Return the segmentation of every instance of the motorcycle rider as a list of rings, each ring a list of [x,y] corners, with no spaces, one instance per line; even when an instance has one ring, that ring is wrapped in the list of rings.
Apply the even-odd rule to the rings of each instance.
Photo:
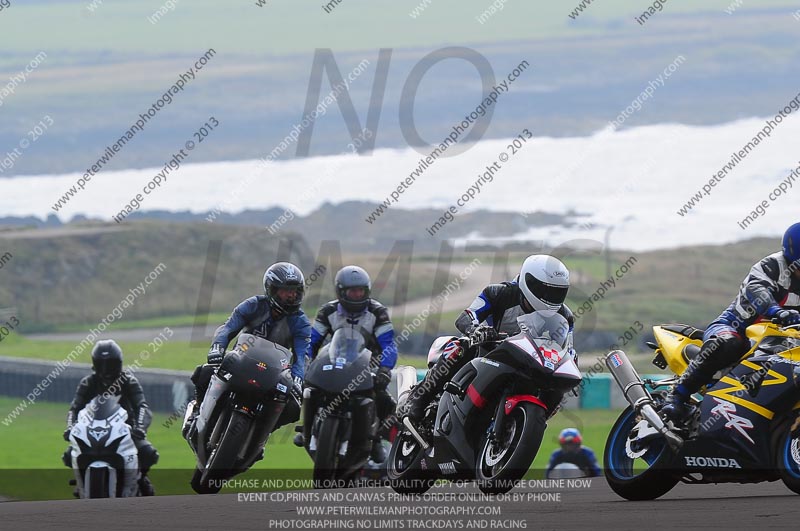
[[[561,261],[549,255],[530,255],[523,263],[519,275],[512,281],[488,285],[458,318],[455,325],[462,333],[476,338],[478,342],[497,341],[501,332],[513,335],[520,332],[517,320],[518,316],[536,311],[558,313],[564,317],[569,325],[567,345],[577,363],[577,357],[571,345],[575,319],[570,309],[564,304],[569,288],[569,271]],[[476,354],[476,348],[465,353],[456,340],[445,346],[441,356],[419,384],[414,389],[404,409],[412,425],[418,426],[431,399],[442,390],[449,379]],[[547,405],[548,418],[555,414],[564,394],[557,391],[543,391],[539,398]]]
[[[583,477],[595,477],[600,476],[601,472],[594,452],[592,449],[582,445],[582,437],[579,430],[575,428],[564,428],[559,435],[559,443],[561,448],[554,451],[551,455],[546,471],[546,476],[549,477],[551,471],[558,465],[564,463],[568,463],[576,465],[586,475]]]
[[[80,411],[94,398],[99,395],[120,397],[120,406],[124,408],[128,414],[127,422],[131,427],[131,435],[138,452],[138,461],[141,474],[139,482],[141,496],[154,496],[154,488],[146,475],[150,468],[158,462],[159,453],[146,438],[146,432],[152,421],[152,413],[146,401],[142,387],[133,374],[122,369],[123,351],[114,340],[99,340],[94,346],[91,354],[93,374],[87,375],[80,381],[68,412],[66,421],[67,427],[63,434],[64,439],[69,442],[69,435]],[[63,458],[65,464],[71,467],[71,447],[67,448]]]
[[[296,265],[286,262],[279,262],[270,266],[264,273],[263,280],[265,295],[250,297],[239,304],[224,323],[216,331],[207,358],[207,363],[196,368],[191,378],[195,386],[195,399],[187,407],[191,409],[182,429],[183,438],[188,438],[213,374],[222,362],[228,345],[241,331],[273,342],[293,351],[291,371],[293,383],[289,399],[274,429],[299,420],[302,395],[302,385],[311,334],[311,325],[301,307],[305,291],[304,275]]]
[[[707,327],[703,335],[703,344],[700,352],[691,362],[666,400],[666,405],[661,409],[667,418],[676,422],[682,422],[689,416],[691,409],[688,404],[691,395],[699,391],[702,386],[710,382],[716,372],[738,361],[752,347],[746,335],[746,328],[762,318],[773,319],[782,326],[800,325],[800,312],[785,307],[800,307],[800,223],[796,223],[787,230],[783,238],[782,250],[764,258],[753,266],[741,285],[737,297],[721,315]]]
[[[368,274],[363,268],[353,265],[348,265],[339,270],[335,276],[334,283],[337,299],[328,302],[319,309],[311,333],[310,356],[315,358],[325,339],[337,330],[346,326],[357,328],[365,338],[367,348],[373,352],[372,363],[378,367],[374,380],[375,399],[378,419],[383,423],[394,411],[396,403],[387,390],[392,377],[392,371],[397,361],[397,350],[394,341],[394,330],[386,307],[371,297],[371,280]],[[298,446],[303,446],[305,439],[309,436],[315,412],[307,408],[304,412],[303,433],[298,433],[293,442]],[[376,463],[382,463],[385,459],[385,449],[377,438],[372,445],[371,458]]]

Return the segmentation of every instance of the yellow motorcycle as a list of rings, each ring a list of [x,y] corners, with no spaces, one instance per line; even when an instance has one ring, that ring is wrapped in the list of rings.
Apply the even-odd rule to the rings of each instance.
[[[656,343],[648,343],[655,351],[654,365],[662,369],[668,368],[676,375],[662,380],[642,380],[621,350],[611,351],[604,360],[631,405],[623,411],[610,432],[604,454],[605,477],[613,490],[622,497],[631,500],[649,500],[664,495],[678,483],[715,483],[728,482],[751,483],[782,479],[789,489],[800,495],[800,331],[796,328],[782,328],[770,323],[757,323],[746,329],[752,347],[736,364],[718,373],[713,381],[692,398],[693,414],[684,425],[677,426],[659,414],[669,387],[674,384],[701,350],[703,331],[686,325],[662,325],[653,327]]]

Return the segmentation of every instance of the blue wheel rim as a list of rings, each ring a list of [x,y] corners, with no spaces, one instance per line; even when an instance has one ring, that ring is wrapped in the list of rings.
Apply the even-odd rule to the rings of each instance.
[[[623,480],[632,480],[642,475],[659,459],[667,448],[666,442],[662,439],[653,441],[646,452],[638,459],[646,462],[649,468],[634,473],[633,466],[638,461],[627,456],[625,442],[631,430],[635,424],[634,420],[636,415],[634,410],[630,409],[612,432],[609,442],[609,470],[617,478]]]
[[[792,442],[797,440],[799,438],[790,434],[786,438],[782,450],[784,467],[789,475],[800,480],[800,465],[795,460],[792,455]]]

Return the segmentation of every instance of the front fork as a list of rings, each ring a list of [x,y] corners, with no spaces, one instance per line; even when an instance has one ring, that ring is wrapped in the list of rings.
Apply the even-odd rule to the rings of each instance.
[[[606,355],[605,360],[607,366],[621,389],[626,399],[639,414],[646,419],[651,426],[663,435],[671,449],[676,452],[683,446],[683,439],[667,427],[653,406],[653,401],[642,380],[624,352],[620,350],[615,350]]]

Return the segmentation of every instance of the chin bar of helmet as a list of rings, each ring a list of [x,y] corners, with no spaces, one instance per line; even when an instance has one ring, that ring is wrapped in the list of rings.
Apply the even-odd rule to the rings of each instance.
[[[632,405],[634,409],[644,417],[650,425],[663,435],[671,448],[676,451],[680,449],[683,444],[683,439],[669,429],[654,409],[652,398],[635,369],[623,351],[615,349],[605,356],[605,363],[621,389],[627,401]]]

